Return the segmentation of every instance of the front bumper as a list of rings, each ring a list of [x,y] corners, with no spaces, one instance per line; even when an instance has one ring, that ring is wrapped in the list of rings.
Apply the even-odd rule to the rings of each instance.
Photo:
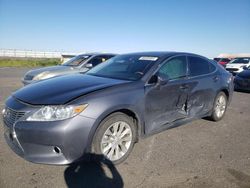
[[[17,121],[11,126],[7,124],[4,117],[4,136],[7,143],[12,150],[18,155],[27,160],[31,162],[37,163],[48,164],[60,165],[69,164],[78,160],[82,158],[89,148],[89,141],[91,129],[95,121],[95,120],[90,118],[78,115],[70,119],[60,121],[48,122],[33,122],[25,121],[25,116],[21,118]],[[55,147],[60,150],[55,150]]]

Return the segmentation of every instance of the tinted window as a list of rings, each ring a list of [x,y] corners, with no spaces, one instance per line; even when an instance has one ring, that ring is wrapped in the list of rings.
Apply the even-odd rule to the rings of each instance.
[[[212,63],[210,63],[204,59],[199,57],[188,57],[189,65],[189,75],[191,76],[195,76],[207,74],[211,72],[210,69],[210,64]],[[212,69],[212,64],[211,67]],[[214,68],[215,70],[215,67]]]
[[[214,65],[211,63],[209,63],[210,68],[210,72],[214,72],[216,69],[215,65]]]
[[[96,76],[112,78],[126,80],[137,80],[141,78],[154,64],[158,59],[158,57],[149,56],[133,55],[121,55],[113,57],[106,62],[101,64],[90,70],[87,74]]]
[[[187,65],[186,58],[185,56],[181,56],[172,59],[167,62],[160,68],[159,73],[164,74],[170,79],[176,79],[181,78],[186,76]]]

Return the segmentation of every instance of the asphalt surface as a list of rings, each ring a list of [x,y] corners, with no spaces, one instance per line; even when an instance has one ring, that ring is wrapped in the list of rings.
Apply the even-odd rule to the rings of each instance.
[[[83,163],[70,166],[54,166],[33,164],[24,160],[13,153],[8,147],[4,140],[2,120],[0,124],[0,188],[11,187],[23,187],[27,188],[32,187],[51,187],[55,188],[60,187],[145,187],[171,187],[175,188],[184,187],[216,187],[220,188],[227,187],[233,187],[250,188],[250,93],[234,92],[233,100],[223,120],[217,123],[206,120],[198,120],[193,122],[161,133],[142,140],[136,144],[129,158],[122,164],[115,167],[108,167],[103,164],[83,162]],[[0,68],[0,108],[2,109],[6,98],[14,91],[22,86],[20,79],[27,69],[7,68]]]

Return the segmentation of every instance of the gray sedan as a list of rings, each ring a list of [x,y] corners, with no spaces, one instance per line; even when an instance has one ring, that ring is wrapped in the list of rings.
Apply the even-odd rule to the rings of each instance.
[[[97,65],[115,56],[115,54],[111,54],[104,53],[100,54],[83,54],[79,55],[60,65],[41,68],[32,70],[26,73],[22,81],[24,85],[54,77],[68,74],[77,73],[84,73],[86,72]]]
[[[68,164],[76,162],[88,156],[100,156],[100,160],[109,161],[115,164],[123,162],[132,151],[134,143],[148,136],[186,123],[199,118],[208,117],[215,121],[221,120],[225,114],[232,97],[233,87],[233,79],[232,75],[216,63],[204,57],[194,54],[178,52],[144,52],[121,55],[117,56],[97,66],[84,74],[73,74],[50,79],[32,84],[28,87],[24,87],[12,94],[6,101],[4,110],[2,111],[4,124],[4,135],[7,143],[14,152],[30,162],[49,164]]]

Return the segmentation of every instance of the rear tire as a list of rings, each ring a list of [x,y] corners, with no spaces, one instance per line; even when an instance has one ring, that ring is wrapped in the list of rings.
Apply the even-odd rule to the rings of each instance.
[[[216,97],[213,105],[212,114],[210,117],[213,121],[220,121],[224,116],[226,112],[227,106],[227,97],[224,92],[219,92]]]
[[[114,164],[119,164],[123,162],[129,155],[133,148],[134,144],[136,140],[136,126],[132,117],[130,117],[122,113],[118,112],[110,115],[103,120],[96,131],[92,144],[92,152],[96,154],[101,155],[104,162],[111,162]]]

